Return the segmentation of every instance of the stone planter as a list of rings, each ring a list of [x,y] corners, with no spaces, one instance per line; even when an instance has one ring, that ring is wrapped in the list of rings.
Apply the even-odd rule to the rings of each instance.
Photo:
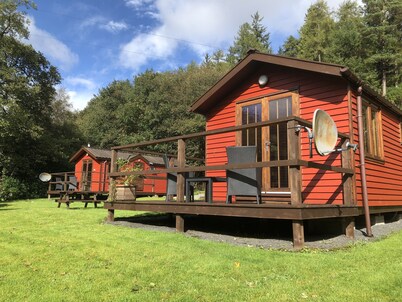
[[[135,201],[136,199],[136,190],[135,186],[129,186],[121,185],[117,185],[116,188],[116,201]]]

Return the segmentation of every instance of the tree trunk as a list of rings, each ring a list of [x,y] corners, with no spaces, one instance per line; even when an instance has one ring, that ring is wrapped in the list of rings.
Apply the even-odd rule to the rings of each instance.
[[[386,72],[384,69],[382,72],[382,96],[386,96]]]

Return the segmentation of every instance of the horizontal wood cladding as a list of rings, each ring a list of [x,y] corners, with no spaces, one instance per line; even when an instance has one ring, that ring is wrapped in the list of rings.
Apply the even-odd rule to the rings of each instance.
[[[208,112],[206,130],[212,130],[236,125],[236,104],[253,100],[284,91],[295,91],[299,93],[300,111],[301,118],[311,121],[315,110],[319,108],[327,111],[333,118],[340,132],[349,133],[349,123],[347,89],[346,82],[341,79],[329,76],[317,75],[311,72],[306,72],[280,67],[262,65],[261,69],[244,82],[240,87],[235,87],[231,94],[224,96],[220,102]],[[341,174],[314,169],[302,168],[302,195],[305,203],[330,204],[343,204]],[[235,132],[222,135],[206,137],[206,165],[224,164],[227,162],[226,153],[226,146],[233,146],[236,142]],[[326,164],[341,166],[341,155],[337,154],[324,157],[316,156],[311,160]],[[226,183],[214,183],[213,188],[214,192],[213,201],[221,201],[226,199]],[[303,160],[309,160],[308,141],[306,133],[301,133],[302,150],[301,155]],[[260,74],[265,74],[270,78],[267,87],[260,88],[257,83]],[[225,176],[225,171],[208,171],[206,175],[215,176]]]
[[[370,207],[383,206],[402,206],[402,161],[401,157],[402,151],[402,147],[400,143],[399,122],[400,117],[398,117],[384,107],[380,107],[382,122],[382,135],[384,150],[384,156],[383,161],[377,161],[372,159],[366,155],[366,171],[368,198]],[[360,152],[356,151],[356,189],[358,205],[362,207],[362,197],[361,178],[359,166],[360,160]],[[356,139],[356,143],[358,140],[357,111],[357,104],[356,95],[353,95],[352,109],[353,115],[353,129]]]

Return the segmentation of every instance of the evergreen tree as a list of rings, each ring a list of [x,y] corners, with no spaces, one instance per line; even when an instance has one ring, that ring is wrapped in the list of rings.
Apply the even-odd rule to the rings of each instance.
[[[300,57],[306,59],[318,61],[326,61],[330,45],[330,37],[334,27],[334,21],[331,16],[331,13],[327,4],[324,0],[318,0],[315,4],[311,5],[307,12],[304,23],[299,32],[300,36]]]
[[[298,57],[299,55],[299,47],[300,41],[292,35],[290,35],[286,40],[282,46],[280,48],[278,52],[279,55],[282,55],[292,57]]]
[[[364,44],[367,49],[367,58],[366,62],[376,71],[377,79],[380,83],[382,94],[386,96],[387,87],[391,86],[396,87],[400,85],[401,81],[402,47],[402,2],[398,0],[363,0],[364,6],[364,19],[365,23],[364,38]]]
[[[334,29],[330,37],[330,46],[327,58],[329,62],[334,63],[341,64],[349,67],[361,76],[365,75],[368,71],[364,63],[365,51],[365,47],[362,41],[362,34],[364,27],[362,10],[355,1],[348,0],[341,4],[335,14],[337,21],[334,27]]]
[[[252,20],[251,24],[247,22],[241,25],[239,29],[238,33],[233,44],[229,49],[229,52],[227,56],[227,60],[231,65],[235,64],[245,57],[249,49],[255,49],[262,52],[268,53],[272,53],[269,39],[270,35],[262,24],[263,17],[262,19],[257,11],[255,14],[251,16]]]

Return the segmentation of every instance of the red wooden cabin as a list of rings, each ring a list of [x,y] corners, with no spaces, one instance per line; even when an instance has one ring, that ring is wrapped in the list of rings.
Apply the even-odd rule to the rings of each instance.
[[[97,192],[109,194],[109,178],[111,154],[110,150],[92,148],[88,147],[83,147],[71,157],[70,162],[75,163],[75,174],[78,184],[76,191],[82,191]],[[164,195],[166,191],[166,173],[160,173],[153,175],[149,175],[145,177],[141,177],[136,183],[136,196],[143,196]],[[118,152],[117,158],[128,161],[131,166],[140,166],[141,170],[146,171],[158,169],[164,169],[164,163],[161,157],[147,155],[137,154],[130,152]]]
[[[87,147],[83,147],[70,158],[70,162],[75,163],[75,169],[74,173],[78,183],[77,191],[100,192],[104,192],[108,193],[109,189],[109,177],[111,153],[110,150],[99,149]],[[127,160],[132,154],[128,152],[119,152],[118,157],[122,159]]]
[[[191,111],[206,116],[206,132],[111,148],[115,154],[123,150],[174,141],[178,141],[178,168],[167,170],[179,174],[177,189],[178,199],[177,203],[134,203],[129,206],[119,204],[118,199],[104,205],[109,211],[109,219],[113,219],[114,209],[142,210],[177,213],[177,228],[183,230],[183,214],[195,214],[250,217],[276,219],[288,219],[292,221],[294,246],[301,247],[304,241],[303,223],[307,221],[329,218],[343,218],[346,235],[353,236],[355,217],[366,214],[366,228],[370,229],[370,214],[402,211],[402,164],[399,157],[402,152],[402,111],[360,81],[348,68],[338,65],[309,61],[255,52],[251,52],[191,106]],[[204,171],[206,178],[224,177],[227,166],[226,146],[257,145],[257,166],[262,167],[262,204],[242,203],[225,204],[226,182],[214,182],[212,203],[184,202],[184,173],[192,169],[185,166],[185,141],[197,137],[206,137],[205,167],[193,167],[193,171]],[[331,153],[325,156],[314,155],[310,160],[307,133],[295,131],[296,125],[311,126],[314,111],[319,108],[326,111],[335,122],[340,134],[339,147],[347,141],[360,145],[356,153],[351,150]],[[112,166],[111,179],[120,175]]]
[[[140,177],[136,182],[136,196],[152,196],[156,195],[161,196],[165,195],[166,191],[166,173],[158,173],[156,174],[151,174],[144,177]],[[131,157],[130,156],[128,165],[138,167],[141,171],[164,170],[165,166],[163,158],[155,156],[139,154]]]
[[[311,122],[315,109],[320,108],[329,113],[337,125],[338,131],[348,134],[352,143],[359,143],[357,109],[358,87],[362,86],[363,120],[364,145],[366,169],[368,197],[370,207],[402,206],[402,164],[399,158],[402,153],[401,129],[402,111],[365,85],[344,66],[314,62],[260,53],[251,53],[204,95],[192,105],[191,110],[206,117],[206,130],[214,130],[226,127],[295,116]],[[285,123],[262,130],[258,134],[254,129],[208,137],[206,141],[206,165],[226,163],[225,145],[257,145],[259,159],[267,161],[289,159],[288,142]],[[301,172],[303,204],[342,204],[344,196],[341,184],[342,175],[303,167]],[[277,168],[264,168],[263,177],[263,191],[267,199],[274,197],[290,197],[288,167]],[[360,164],[360,150],[352,155],[351,166],[354,170],[352,203],[363,207],[363,199]],[[325,157],[314,156],[312,161],[341,166],[341,153],[333,153]],[[216,183],[214,190],[215,200],[224,200],[226,192],[224,183]],[[308,136],[301,134],[301,157],[308,160]],[[268,77],[267,83],[263,88],[257,83],[261,74]]]

